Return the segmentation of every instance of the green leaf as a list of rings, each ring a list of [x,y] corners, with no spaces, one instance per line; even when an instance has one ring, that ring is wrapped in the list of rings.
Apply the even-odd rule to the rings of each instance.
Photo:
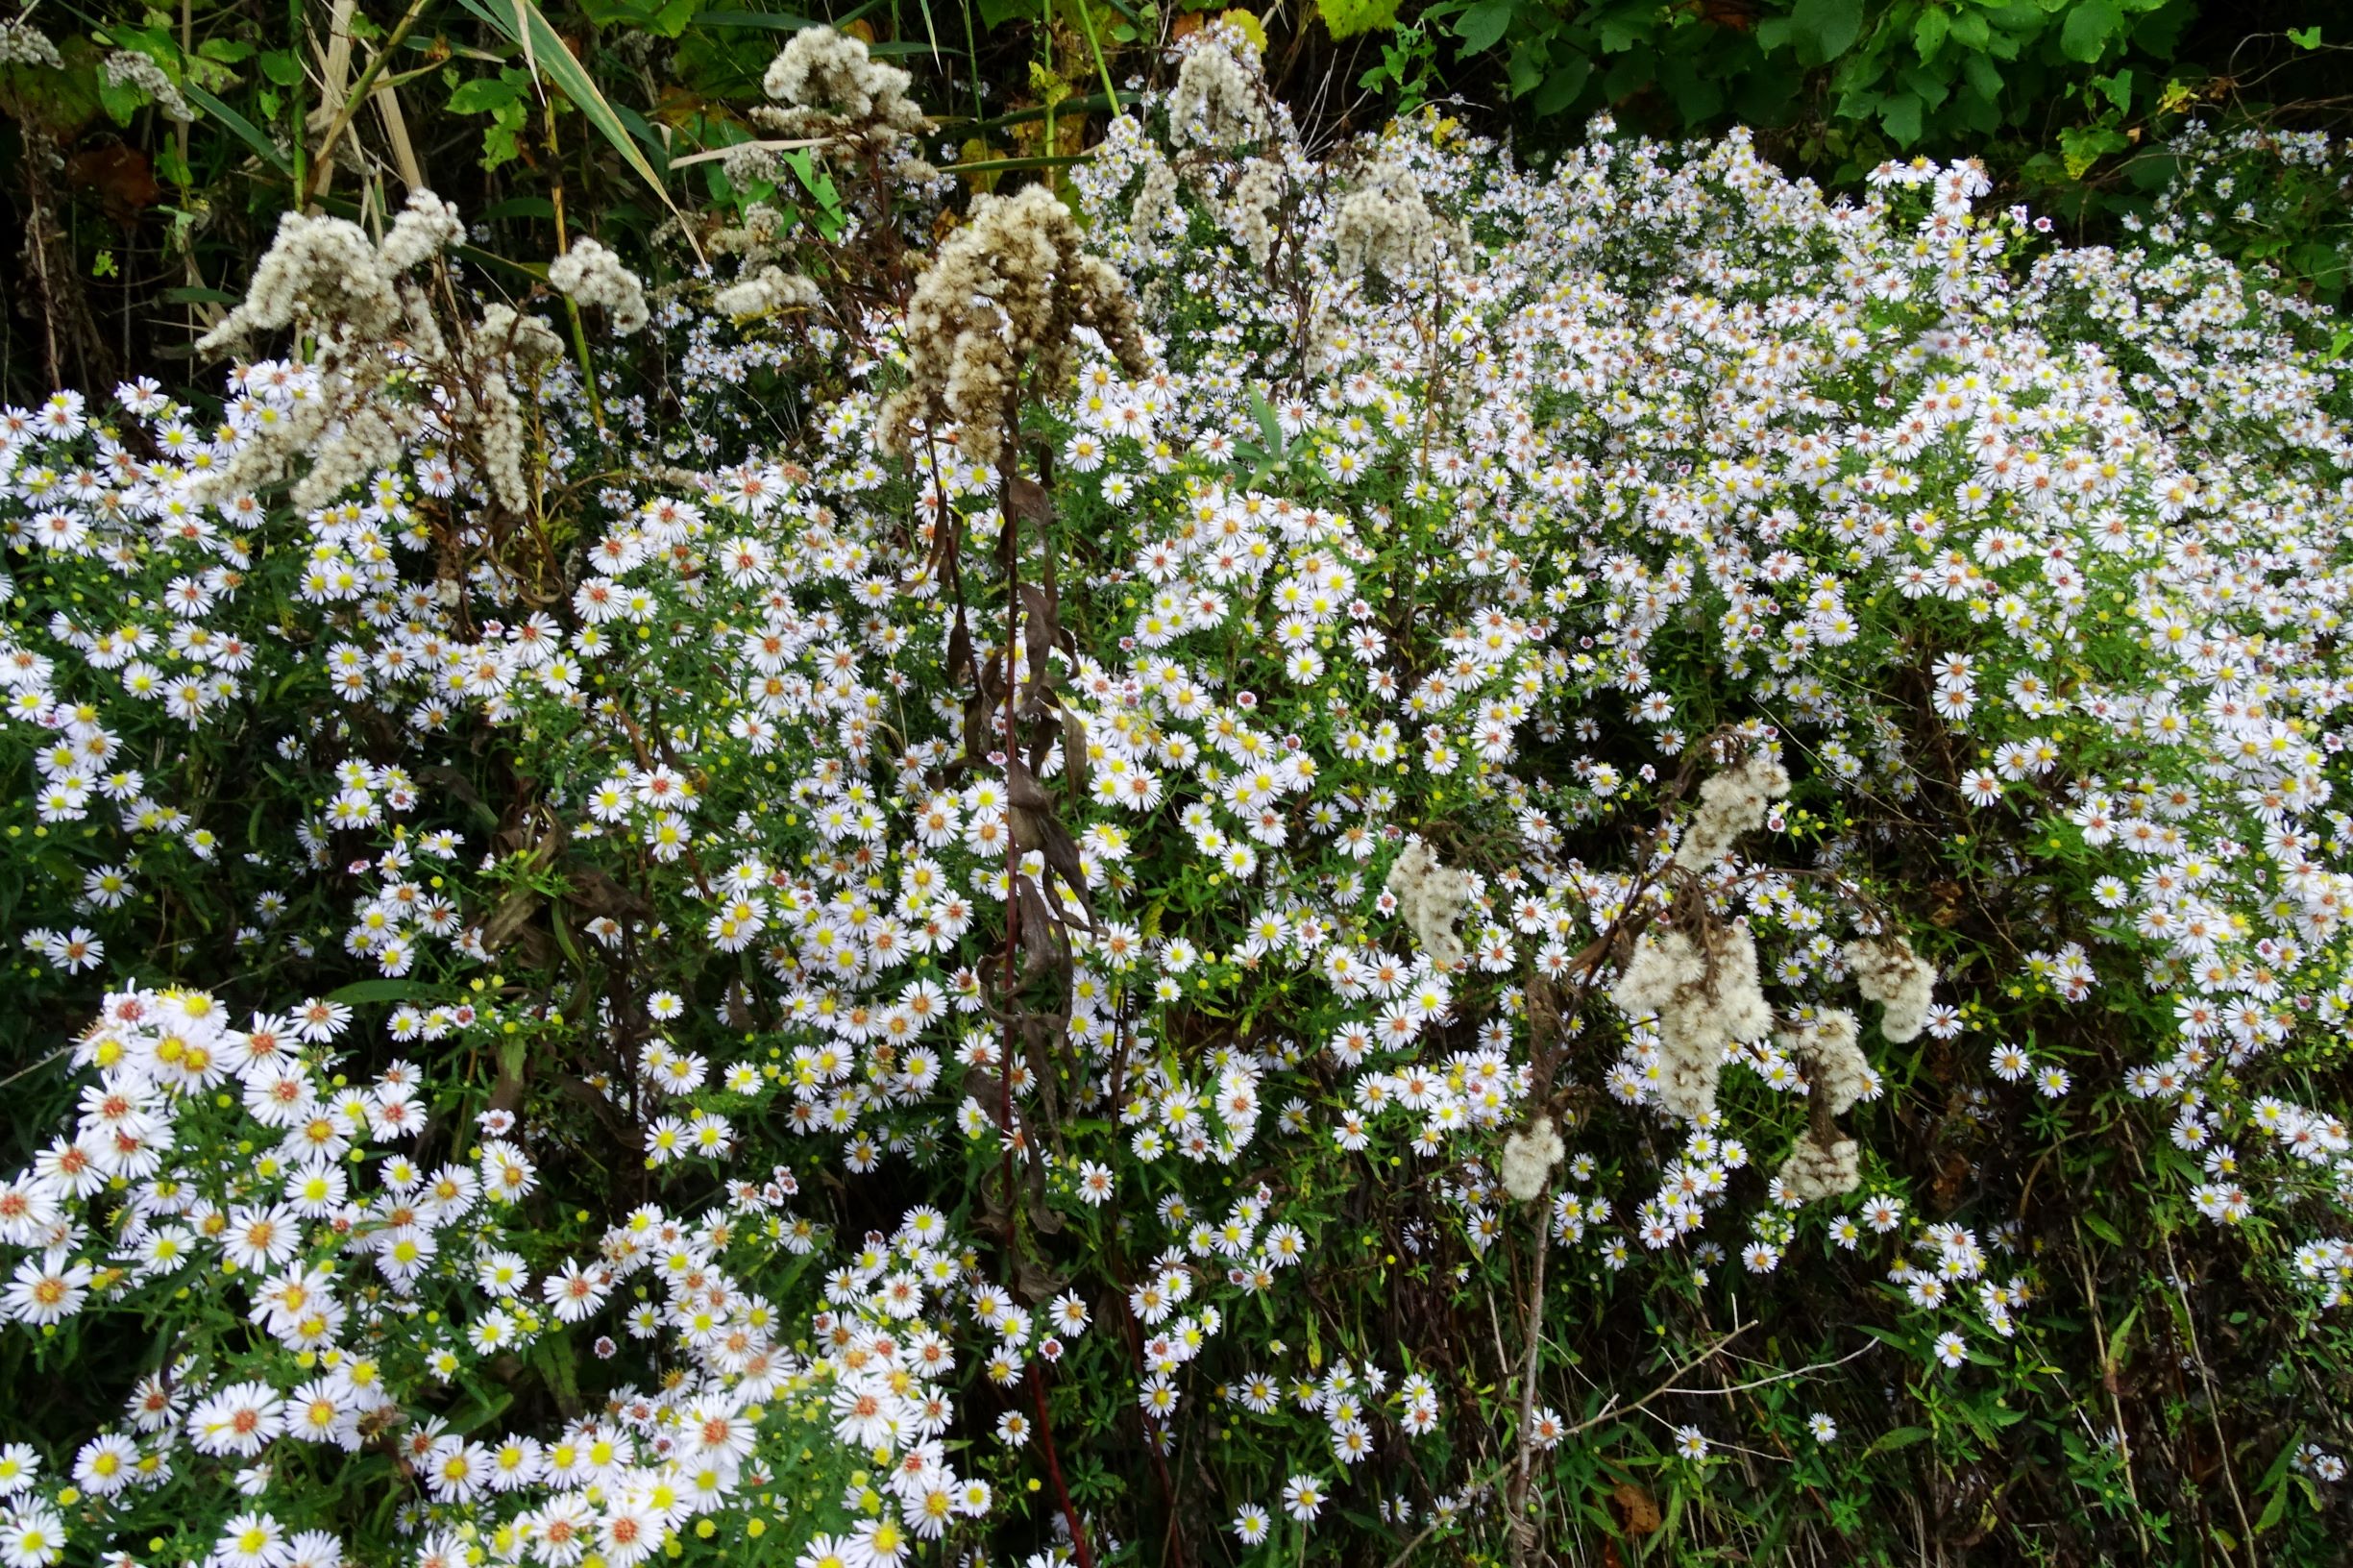
[[[1972,54],[1963,60],[1963,74],[1978,94],[1989,102],[1997,100],[2001,92],[2003,82],[1999,69],[1982,54]]]
[[[2310,51],[2320,47],[2322,28],[2316,24],[2303,29],[2286,29],[2286,36],[2299,49]]]
[[[1470,55],[1483,53],[1496,44],[1507,31],[1516,12],[1516,0],[1481,0],[1458,20],[1456,30],[1462,42],[1463,53]]]
[[[1881,1435],[1866,1448],[1864,1457],[1897,1450],[1914,1445],[1931,1435],[1926,1428],[1913,1426],[1897,1427]]]
[[[1264,447],[1269,451],[1279,453],[1286,450],[1286,442],[1274,410],[1260,388],[1253,384],[1249,389],[1251,409],[1260,429]]]
[[[2110,126],[2065,127],[2060,133],[2059,138],[2069,178],[2079,179],[2102,156],[2126,149],[2131,144],[2122,134]],[[2102,1233],[2115,1244],[2121,1245],[2121,1237],[2110,1227]],[[2085,1223],[2097,1226],[2092,1217],[2087,1215]]]
[[[259,65],[264,75],[274,84],[282,87],[293,87],[303,80],[303,72],[299,61],[291,50],[273,50],[262,53],[259,59]]]
[[[1597,35],[1603,52],[1616,54],[1631,51],[1649,39],[1652,31],[1645,17],[1636,13],[1618,12],[1605,15],[1597,23]]]
[[[2110,75],[2092,77],[2089,86],[2104,96],[2119,113],[2129,112],[2133,87],[2134,73],[2128,69],[2121,69]]]
[[[821,24],[810,19],[787,13],[729,11],[704,12],[695,19],[699,28],[751,29],[785,33],[801,31]]]
[[[1315,11],[1335,41],[1370,32],[1393,29],[1396,24],[1399,0],[1315,0]]]
[[[1796,44],[1802,63],[1819,64],[1840,57],[1860,37],[1863,20],[1862,0],[1797,0],[1790,18],[1790,36]]]
[[[1908,148],[1918,141],[1922,133],[1923,105],[1919,95],[1910,91],[1902,91],[1888,96],[1883,102],[1880,112],[1881,124],[1900,147]]]
[[[609,142],[681,224],[681,232],[693,245],[692,230],[668,193],[662,180],[591,78],[532,0],[461,0],[467,9],[522,46],[534,70],[568,98]]]
[[[287,156],[244,116],[200,86],[188,82],[183,86],[184,95],[198,109],[232,132],[269,165],[290,176],[291,164]]]
[[[2096,1213],[2085,1213],[2081,1217],[2086,1228],[2113,1246],[2122,1246],[2124,1242],[2122,1235],[2114,1225]]]
[[[253,57],[256,51],[254,45],[247,41],[225,38],[208,38],[198,46],[197,53],[203,58],[233,64]]]
[[[2109,38],[2122,28],[2122,15],[2115,0],[2080,0],[2068,14],[2061,36],[2061,48],[2069,59],[2085,63],[2096,61],[2105,51]]]
[[[422,1001],[434,999],[441,993],[432,983],[419,980],[386,978],[360,981],[343,987],[328,994],[327,1001],[352,1006],[387,1002]]]
[[[658,131],[642,115],[626,105],[614,105],[614,112],[646,150],[647,159],[666,177],[670,174],[669,151]]]
[[[1932,60],[1947,39],[1952,25],[1951,13],[1940,8],[1932,8],[1922,12],[1914,24],[1913,37],[1918,56],[1924,62]]]
[[[464,114],[484,113],[514,103],[519,95],[519,84],[502,79],[486,77],[462,82],[452,93],[447,106],[453,112]]]
[[[1516,99],[1528,96],[1543,79],[1539,61],[1542,51],[1529,39],[1522,39],[1512,47],[1507,65],[1507,78],[1511,96]]]
[[[1923,66],[1909,65],[1898,73],[1902,86],[1918,96],[1925,108],[1932,110],[1942,106],[1950,94],[1949,80],[1945,74]]]
[[[1580,54],[1556,66],[1532,101],[1532,109],[1537,115],[1554,115],[1565,110],[1586,85],[1591,73],[1591,61]]]
[[[128,84],[116,84],[102,76],[98,83],[98,91],[101,104],[118,126],[128,126],[132,119],[150,100],[145,92]]]

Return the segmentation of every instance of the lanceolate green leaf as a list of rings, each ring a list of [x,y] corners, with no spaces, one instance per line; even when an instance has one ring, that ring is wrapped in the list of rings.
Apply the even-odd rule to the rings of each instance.
[[[680,231],[693,245],[692,232],[668,192],[663,180],[635,140],[626,125],[532,0],[462,0],[468,10],[522,46],[534,71],[578,108],[674,215],[681,218]]]
[[[236,110],[192,82],[183,84],[183,92],[189,102],[229,130],[278,171],[291,175],[291,164],[285,155],[249,120]]]

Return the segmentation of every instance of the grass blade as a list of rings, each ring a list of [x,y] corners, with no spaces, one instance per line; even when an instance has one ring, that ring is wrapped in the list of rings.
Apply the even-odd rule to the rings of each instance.
[[[266,162],[283,174],[292,175],[291,161],[253,123],[236,110],[189,80],[182,86],[185,97],[205,112],[227,128]]]
[[[536,75],[552,85],[583,113],[680,222],[680,232],[701,258],[690,226],[670,196],[664,183],[618,113],[531,0],[512,0],[513,17],[501,16],[501,7],[478,0],[462,0],[467,9],[522,46]]]

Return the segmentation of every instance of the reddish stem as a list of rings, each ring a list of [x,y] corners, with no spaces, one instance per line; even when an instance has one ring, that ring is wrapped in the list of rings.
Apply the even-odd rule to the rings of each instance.
[[[1071,1536],[1074,1556],[1079,1568],[1093,1568],[1093,1559],[1079,1518],[1063,1478],[1044,1390],[1045,1364],[1042,1359],[1032,1369],[1035,1375],[1030,1380],[1039,1425],[1041,1440],[1049,1479],[1059,1507]]]

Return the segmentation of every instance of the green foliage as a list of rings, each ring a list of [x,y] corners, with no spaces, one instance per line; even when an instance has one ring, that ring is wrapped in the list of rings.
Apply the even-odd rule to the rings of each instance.
[[[1399,0],[1315,0],[1315,12],[1335,39],[1349,38],[1367,32],[1393,28],[1399,9]]]
[[[1642,100],[1655,102],[1671,124],[1688,133],[1716,129],[1728,119],[1763,126],[1806,126],[1850,165],[1875,160],[1875,155],[2040,129],[2054,110],[2082,119],[2062,129],[2114,130],[2131,110],[2136,84],[2160,80],[2195,0],[1764,0],[1753,8],[1729,1],[1668,8],[1644,0],[1440,0],[1428,13],[1446,18],[1464,57],[1500,53],[1510,96],[1538,120]]]

